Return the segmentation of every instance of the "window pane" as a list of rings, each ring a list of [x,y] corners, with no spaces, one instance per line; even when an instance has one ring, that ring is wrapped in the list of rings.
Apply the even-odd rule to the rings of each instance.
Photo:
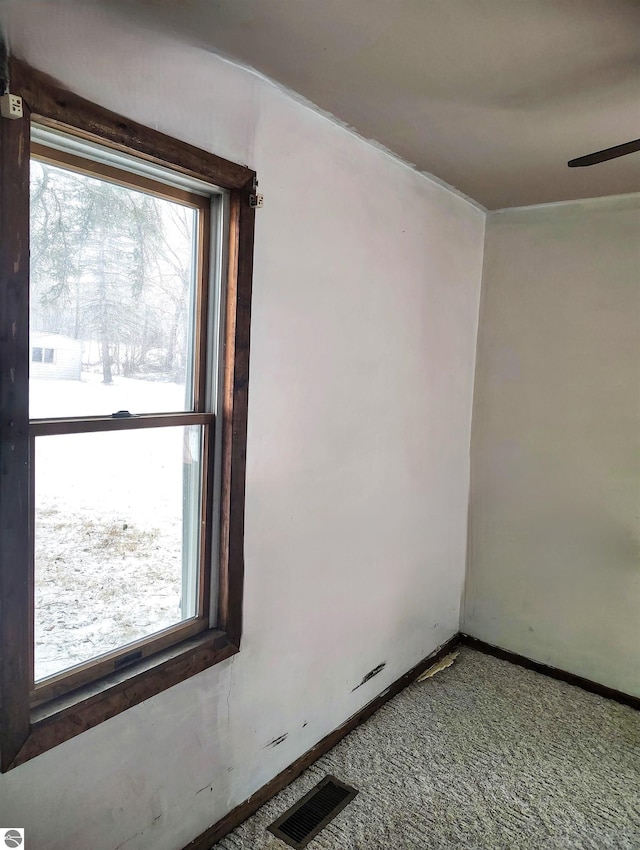
[[[201,425],[40,437],[36,439],[35,482],[35,677],[37,681],[195,616],[198,604],[198,573],[200,486]]]
[[[54,350],[50,348],[45,348],[44,351],[44,362],[47,363],[53,363],[54,361]]]
[[[31,249],[30,332],[33,351],[56,350],[55,361],[47,371],[32,372],[30,384],[30,414],[32,418],[107,415],[123,408],[137,414],[192,410],[193,332],[197,211],[184,205],[63,168],[31,160]]]
[[[32,361],[35,362],[41,362],[42,360],[42,348],[37,347],[33,347],[35,348],[32,348]]]

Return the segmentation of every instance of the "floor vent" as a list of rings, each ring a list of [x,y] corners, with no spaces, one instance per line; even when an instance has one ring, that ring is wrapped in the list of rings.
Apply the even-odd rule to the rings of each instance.
[[[305,847],[356,795],[358,791],[329,775],[267,828],[288,845],[299,850]]]

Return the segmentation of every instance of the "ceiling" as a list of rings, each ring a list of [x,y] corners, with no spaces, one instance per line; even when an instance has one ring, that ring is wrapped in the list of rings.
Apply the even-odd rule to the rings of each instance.
[[[428,172],[490,209],[627,193],[640,191],[640,152],[588,168],[568,169],[566,160],[640,137],[640,0],[134,0],[97,0],[109,13],[133,19],[149,30],[168,32],[175,38],[234,59],[260,71],[347,123],[363,136],[380,143],[422,171]]]

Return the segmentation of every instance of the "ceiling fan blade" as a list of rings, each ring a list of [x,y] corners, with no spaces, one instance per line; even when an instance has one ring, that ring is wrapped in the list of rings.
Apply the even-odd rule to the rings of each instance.
[[[581,167],[588,166],[602,162],[635,152],[640,151],[640,138],[632,141],[596,152],[571,160],[567,163],[569,167]]]

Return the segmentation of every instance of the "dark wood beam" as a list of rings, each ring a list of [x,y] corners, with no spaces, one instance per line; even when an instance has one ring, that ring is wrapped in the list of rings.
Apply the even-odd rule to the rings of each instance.
[[[29,435],[28,382],[29,357],[28,342],[29,305],[29,118],[27,109],[23,119],[0,119],[0,509],[0,770],[5,771],[29,735],[30,645],[29,619],[24,615],[29,609],[29,579],[30,541],[27,521],[29,500]]]
[[[182,173],[200,180],[208,180],[221,188],[234,189],[243,187],[254,173],[250,169],[153,130],[91,102],[68,90],[53,78],[13,57],[10,60],[11,86],[12,92],[21,96],[28,105],[35,121],[51,126],[62,125],[66,131],[125,152],[135,151],[143,158],[156,164],[165,165],[169,163]]]

